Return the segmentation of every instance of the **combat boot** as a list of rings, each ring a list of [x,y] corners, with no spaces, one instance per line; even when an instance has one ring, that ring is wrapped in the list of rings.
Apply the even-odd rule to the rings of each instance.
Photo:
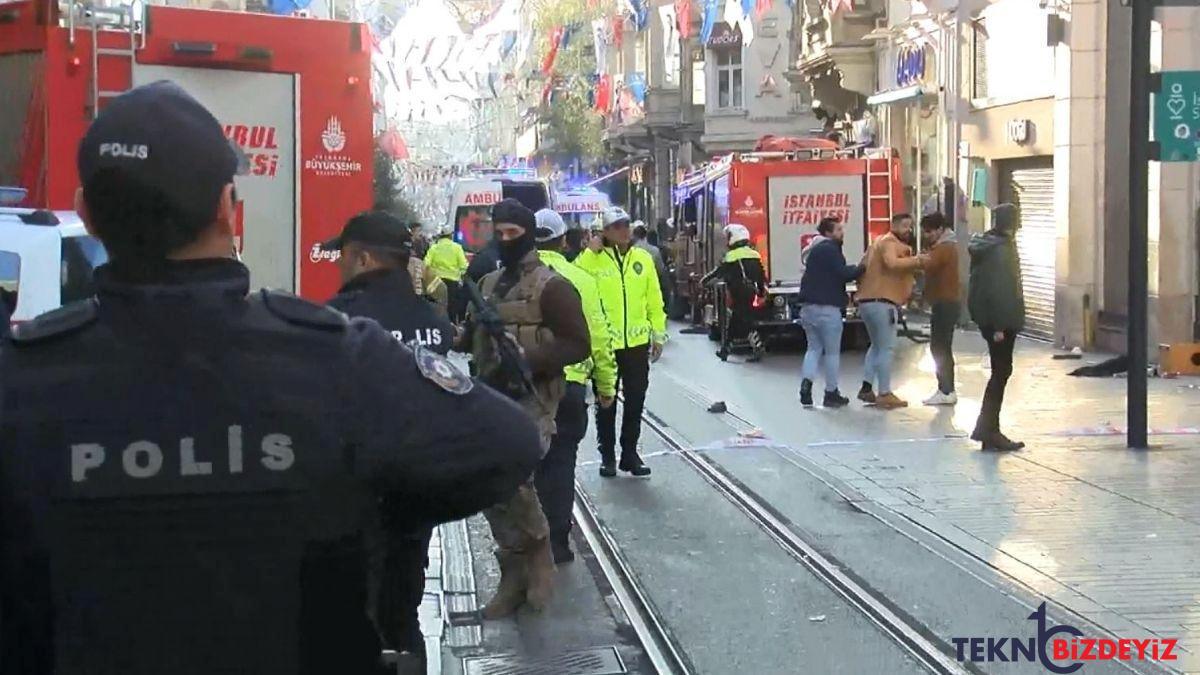
[[[499,585],[495,594],[482,610],[483,619],[494,620],[512,616],[525,601],[529,583],[526,555],[511,551],[500,551],[496,555],[500,565],[501,577]]]
[[[525,554],[525,559],[528,576],[528,582],[525,600],[532,610],[541,611],[547,607],[553,595],[555,569],[549,537],[537,540]]]

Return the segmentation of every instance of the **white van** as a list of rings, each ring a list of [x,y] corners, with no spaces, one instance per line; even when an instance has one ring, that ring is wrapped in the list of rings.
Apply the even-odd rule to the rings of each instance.
[[[478,252],[491,240],[493,233],[490,208],[497,202],[506,198],[514,198],[535,212],[552,204],[550,187],[546,181],[537,177],[532,169],[497,169],[482,171],[471,177],[464,177],[456,182],[451,193],[448,225],[455,238],[469,254]]]
[[[4,301],[14,323],[29,320],[59,307],[94,295],[92,278],[95,268],[107,261],[108,256],[101,242],[87,233],[82,222],[74,212],[61,212],[16,208],[0,208],[0,301]]]

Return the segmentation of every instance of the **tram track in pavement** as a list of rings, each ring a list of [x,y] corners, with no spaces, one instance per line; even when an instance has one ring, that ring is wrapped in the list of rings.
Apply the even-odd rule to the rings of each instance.
[[[642,423],[669,448],[671,454],[679,458],[726,500],[731,503],[778,546],[876,627],[881,633],[900,647],[928,672],[949,675],[983,672],[971,664],[961,663],[954,658],[952,648],[915,620],[895,608],[883,597],[862,584],[837,560],[825,554],[799,534],[771,504],[748,488],[704,453],[694,450],[665,421],[646,409]],[[593,501],[577,481],[574,510],[575,520],[636,634],[654,671],[661,674],[692,673],[684,648],[674,640],[669,627],[657,611],[619,545],[605,527]],[[726,412],[740,423],[749,424],[744,419]]]

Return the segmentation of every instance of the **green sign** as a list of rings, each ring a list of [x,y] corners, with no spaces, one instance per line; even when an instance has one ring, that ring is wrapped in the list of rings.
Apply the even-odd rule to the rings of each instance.
[[[1200,159],[1200,71],[1166,71],[1161,73],[1162,87],[1154,98],[1155,140],[1160,144],[1159,162],[1193,162]]]

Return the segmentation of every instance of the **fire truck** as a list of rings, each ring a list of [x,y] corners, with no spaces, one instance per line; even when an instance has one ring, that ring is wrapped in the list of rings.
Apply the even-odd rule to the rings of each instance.
[[[673,189],[674,218],[686,240],[677,246],[688,250],[677,286],[693,322],[707,326],[710,338],[720,340],[728,319],[727,300],[722,290],[699,287],[700,276],[720,263],[727,249],[722,229],[730,223],[742,224],[751,232],[751,244],[761,254],[768,279],[768,296],[756,299],[754,328],[765,341],[798,330],[802,269],[801,252],[816,236],[817,225],[823,217],[839,217],[846,226],[845,257],[849,262],[859,261],[870,241],[888,232],[892,215],[904,211],[899,156],[893,149],[840,149],[834,142],[821,139],[794,139],[794,150],[728,153],[683,176]],[[853,306],[848,313],[847,321],[858,322]]]
[[[71,210],[77,186],[76,147],[90,123],[107,102],[132,87],[159,80],[173,80],[208,107],[221,122],[229,139],[245,153],[244,174],[235,178],[239,203],[239,245],[255,286],[287,289],[317,301],[336,293],[339,281],[332,254],[319,251],[318,243],[335,235],[349,217],[372,204],[372,99],[369,85],[371,40],[364,24],[240,12],[156,6],[20,0],[0,3],[0,185],[16,185],[28,191],[21,206],[52,211]]]

